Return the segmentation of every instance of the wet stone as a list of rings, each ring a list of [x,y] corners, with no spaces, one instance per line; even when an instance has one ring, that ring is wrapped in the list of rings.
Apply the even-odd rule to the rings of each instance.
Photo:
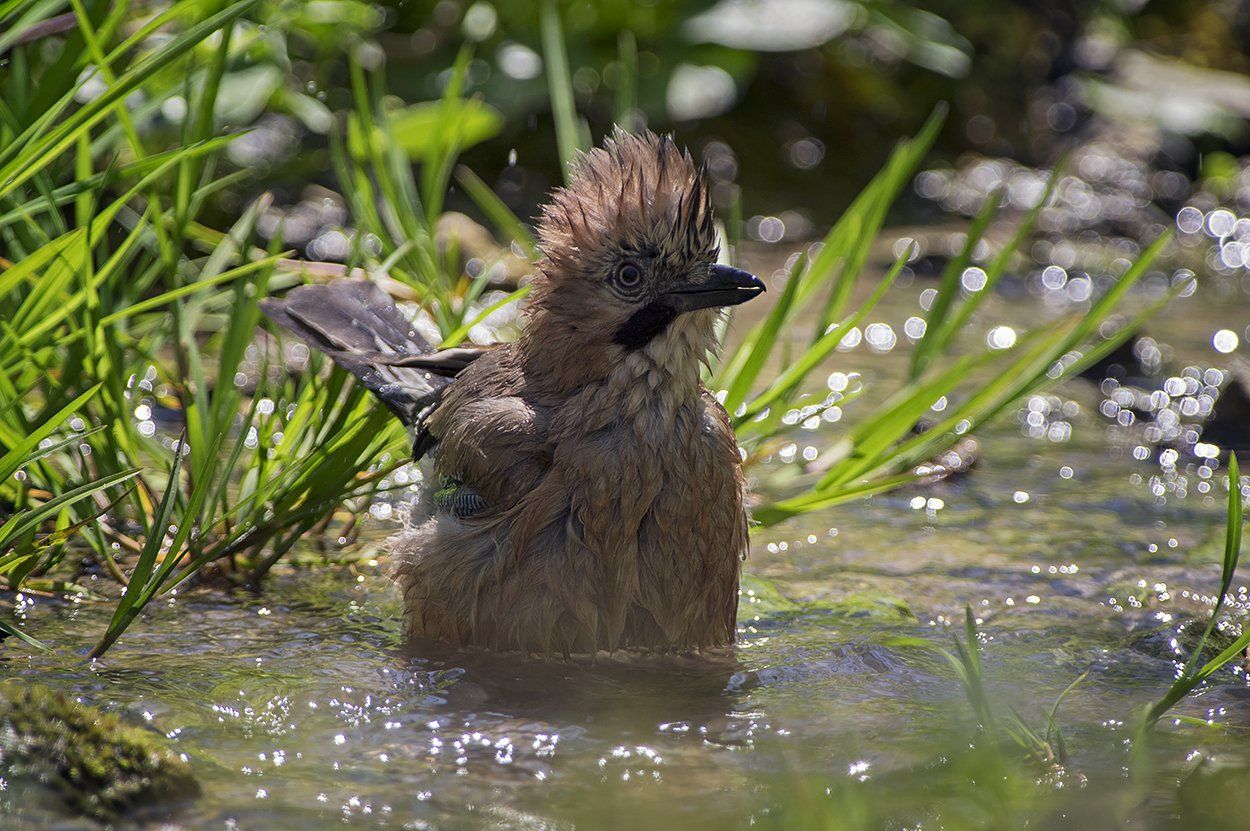
[[[0,806],[0,815],[78,816],[108,823],[141,807],[149,815],[199,794],[199,788],[188,764],[150,733],[123,723],[118,717],[77,702],[47,687],[11,682],[0,685],[0,775],[7,784]]]
[[[1174,661],[1186,661],[1197,647],[1207,624],[1207,619],[1190,616],[1183,616],[1162,626],[1139,629],[1129,634],[1128,645],[1134,651],[1163,660]],[[1210,660],[1230,646],[1236,641],[1239,634],[1226,625],[1216,625],[1203,649],[1203,660]]]
[[[1230,369],[1231,378],[1216,402],[1211,417],[1202,428],[1201,435],[1202,441],[1216,446],[1227,452],[1231,451],[1244,455],[1250,452],[1250,367],[1239,363]]]

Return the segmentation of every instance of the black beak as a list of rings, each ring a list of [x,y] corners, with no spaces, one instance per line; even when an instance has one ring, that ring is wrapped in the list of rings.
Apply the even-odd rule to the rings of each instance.
[[[759,278],[743,270],[717,264],[710,268],[708,281],[698,283],[686,283],[675,286],[666,293],[672,305],[680,312],[687,312],[699,309],[729,306],[743,303],[765,292],[765,285]]]

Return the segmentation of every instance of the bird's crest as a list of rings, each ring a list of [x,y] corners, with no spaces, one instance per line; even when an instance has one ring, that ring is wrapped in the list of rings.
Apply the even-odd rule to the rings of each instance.
[[[678,147],[670,137],[649,132],[634,135],[617,127],[603,145],[584,154],[577,160],[568,186],[556,189],[544,208],[538,229],[543,254],[558,273],[576,272],[596,261],[596,254],[621,248],[677,260],[716,260],[717,246],[710,196],[703,167],[697,167],[688,151]]]

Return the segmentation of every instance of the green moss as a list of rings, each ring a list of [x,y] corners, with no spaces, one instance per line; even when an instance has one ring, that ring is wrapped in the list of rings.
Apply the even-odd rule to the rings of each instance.
[[[834,600],[820,601],[810,604],[810,608],[817,609],[837,615],[861,618],[870,618],[878,620],[914,621],[915,617],[906,601],[893,595],[877,591],[863,591],[850,593]]]
[[[876,591],[852,592],[837,598],[800,602],[787,597],[780,588],[770,581],[757,575],[743,573],[741,580],[741,591],[738,617],[742,622],[754,622],[757,617],[783,619],[806,613],[817,613],[836,616],[898,621],[915,621],[914,615],[905,601],[887,593]]]
[[[115,716],[77,702],[57,692],[41,686],[8,682],[0,684],[0,774],[20,791],[31,786],[57,798],[61,805],[76,814],[108,821],[132,808],[164,799],[192,797],[199,791],[188,765],[147,732],[126,725]]]
[[[749,573],[742,573],[740,584],[739,619],[750,621],[756,616],[766,617],[802,611],[801,604],[789,598],[772,582],[760,576]]]

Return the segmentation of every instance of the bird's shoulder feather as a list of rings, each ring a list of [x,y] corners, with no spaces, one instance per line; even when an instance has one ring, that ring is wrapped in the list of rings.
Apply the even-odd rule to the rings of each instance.
[[[423,428],[437,445],[435,465],[438,472],[474,488],[491,506],[506,507],[535,483],[550,466],[552,454],[548,439],[549,408],[542,405],[529,390],[509,348],[499,347],[468,366],[445,391],[426,419]]]

